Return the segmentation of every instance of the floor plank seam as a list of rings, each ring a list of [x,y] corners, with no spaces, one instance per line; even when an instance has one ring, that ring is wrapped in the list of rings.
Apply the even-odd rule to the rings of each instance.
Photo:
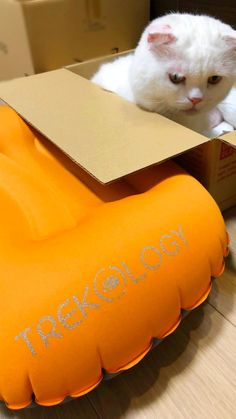
[[[99,419],[103,419],[103,417],[100,413],[93,401],[88,394],[86,397],[91,407]]]
[[[222,313],[219,309],[214,306],[211,302],[207,301],[208,304],[214,309],[228,322],[235,328],[236,328],[236,325]]]

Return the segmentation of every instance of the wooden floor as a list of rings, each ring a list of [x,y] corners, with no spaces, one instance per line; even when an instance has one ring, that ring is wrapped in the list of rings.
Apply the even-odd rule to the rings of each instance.
[[[196,419],[236,419],[236,207],[225,213],[225,217],[231,237],[231,253],[227,262],[227,269],[223,276],[215,281],[212,293],[207,303],[192,312],[182,323],[175,333],[170,336],[160,345],[149,353],[139,365],[111,380],[103,383],[96,389],[88,395],[69,403],[52,408],[35,408],[19,412],[12,412],[3,407],[0,411],[0,418],[16,418],[89,419],[116,419],[120,418],[131,419],[176,419],[181,418]]]

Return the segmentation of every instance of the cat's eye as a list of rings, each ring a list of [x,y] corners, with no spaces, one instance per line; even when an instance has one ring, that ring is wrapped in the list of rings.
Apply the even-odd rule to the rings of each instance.
[[[217,84],[221,81],[222,77],[217,75],[214,75],[208,78],[208,83],[211,84]]]
[[[169,74],[169,78],[172,83],[175,84],[179,84],[184,82],[185,81],[185,77],[178,74],[179,73],[175,73],[173,74]]]

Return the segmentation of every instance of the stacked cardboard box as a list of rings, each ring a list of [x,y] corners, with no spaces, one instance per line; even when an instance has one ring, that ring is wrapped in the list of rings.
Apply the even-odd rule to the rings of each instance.
[[[51,70],[73,63],[83,61],[90,58],[125,50],[135,47],[142,31],[149,19],[149,0],[129,0],[123,1],[113,0],[0,0],[0,80],[13,78]]]

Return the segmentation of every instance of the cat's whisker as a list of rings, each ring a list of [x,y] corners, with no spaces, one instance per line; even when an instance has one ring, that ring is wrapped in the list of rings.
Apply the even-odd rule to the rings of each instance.
[[[223,105],[227,105],[231,107],[231,108],[236,110],[236,103],[228,102],[223,101],[222,105],[223,103]]]
[[[166,101],[162,99],[157,99],[145,97],[142,97],[143,100],[147,102],[159,104],[166,104]]]

